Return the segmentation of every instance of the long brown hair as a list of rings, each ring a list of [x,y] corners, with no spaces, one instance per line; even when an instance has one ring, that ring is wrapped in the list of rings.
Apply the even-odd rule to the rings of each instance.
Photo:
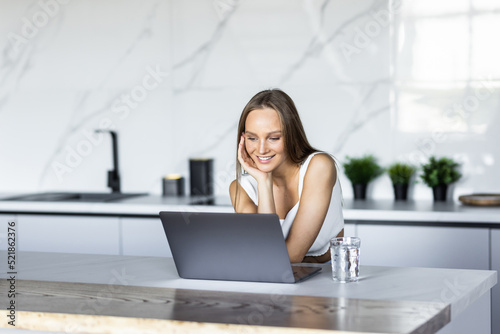
[[[300,164],[306,160],[308,156],[318,150],[311,146],[307,138],[297,110],[293,101],[286,93],[279,89],[269,89],[260,92],[253,96],[244,108],[241,114],[238,126],[236,145],[236,174],[237,178],[236,187],[236,194],[234,203],[236,208],[239,186],[242,170],[240,162],[238,160],[238,147],[241,135],[245,130],[246,119],[251,111],[258,109],[270,108],[276,111],[280,119],[282,135],[284,142],[284,147],[289,159],[294,163]]]

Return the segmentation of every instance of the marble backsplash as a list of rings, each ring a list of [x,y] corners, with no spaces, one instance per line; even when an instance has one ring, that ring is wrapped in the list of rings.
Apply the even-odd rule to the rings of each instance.
[[[106,191],[107,170],[112,166],[110,137],[93,132],[98,128],[111,128],[118,131],[122,190],[161,193],[161,177],[172,172],[189,177],[188,159],[192,157],[212,157],[215,161],[216,193],[224,196],[235,174],[236,128],[240,113],[247,101],[259,90],[274,87],[282,88],[295,100],[311,144],[335,155],[341,164],[347,155],[374,154],[384,167],[398,160],[418,165],[432,155],[453,157],[462,163],[463,178],[454,186],[454,196],[474,192],[500,192],[500,66],[500,46],[492,36],[500,29],[500,4],[496,1],[363,0],[343,1],[296,0],[292,1],[181,0],[112,0],[98,1],[76,0],[0,0],[0,192],[24,192],[58,190]],[[373,198],[393,198],[392,187],[387,174],[371,183],[368,195]],[[431,190],[420,182],[412,188],[413,199],[432,199]],[[341,174],[344,197],[353,197],[349,181]]]

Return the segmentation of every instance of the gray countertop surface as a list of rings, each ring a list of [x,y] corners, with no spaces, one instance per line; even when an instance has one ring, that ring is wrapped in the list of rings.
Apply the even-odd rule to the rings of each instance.
[[[0,200],[0,213],[18,213],[63,214],[137,216],[147,216],[156,217],[159,211],[187,211],[210,212],[234,212],[229,197],[225,196],[219,196],[209,197],[205,196],[165,197],[158,195],[149,195],[102,203],[96,202],[48,202],[10,201]],[[500,207],[485,207],[469,206],[456,202],[451,201],[438,203],[432,201],[412,200],[401,202],[396,202],[392,200],[371,200],[357,201],[345,198],[343,208],[344,217],[347,221],[394,222],[425,222],[458,223],[500,225]],[[0,194],[0,199],[8,196],[8,194]]]

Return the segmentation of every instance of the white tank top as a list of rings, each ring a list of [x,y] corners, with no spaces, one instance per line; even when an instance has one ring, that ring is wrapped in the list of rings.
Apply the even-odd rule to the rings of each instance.
[[[306,256],[319,256],[327,252],[329,248],[329,240],[337,236],[340,231],[344,228],[344,222],[342,210],[342,196],[340,188],[338,173],[337,178],[333,189],[329,208],[319,234],[307,253]],[[300,165],[298,191],[299,199],[293,208],[289,211],[284,219],[280,219],[281,225],[285,239],[288,235],[298,210],[303,185],[303,181],[309,164],[313,156],[321,152],[314,152]],[[249,174],[242,174],[240,184],[255,204],[258,205],[258,194],[257,181]]]

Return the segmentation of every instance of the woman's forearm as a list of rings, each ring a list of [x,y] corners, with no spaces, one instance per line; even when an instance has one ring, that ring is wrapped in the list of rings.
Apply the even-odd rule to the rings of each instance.
[[[269,179],[265,181],[259,182],[258,187],[258,213],[276,213],[275,202],[274,204],[273,188],[273,184],[271,176]]]

